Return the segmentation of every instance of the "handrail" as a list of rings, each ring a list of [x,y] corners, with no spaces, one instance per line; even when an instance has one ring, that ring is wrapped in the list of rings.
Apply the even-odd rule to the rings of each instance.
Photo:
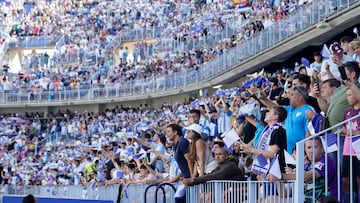
[[[166,198],[164,194],[165,194],[165,191],[163,187],[159,185],[159,186],[156,187],[155,194],[155,203],[158,203],[158,199],[157,194],[159,189],[163,190],[162,191],[163,197],[163,203],[167,202],[166,201]]]
[[[9,43],[9,49],[16,48],[31,48],[35,47],[48,48],[52,48],[56,45],[58,41],[61,37],[61,35],[53,35],[49,36],[27,36],[21,37],[23,36],[17,37],[16,36],[16,40]]]
[[[353,117],[338,123],[332,126],[317,133],[313,135],[307,137],[300,141],[298,142],[304,142],[308,140],[314,139],[314,138],[319,136],[322,135],[327,134],[328,132],[333,130],[334,129],[344,126],[344,124],[348,123],[353,120],[359,118],[360,118],[360,112],[359,114]]]
[[[354,120],[360,118],[360,112],[359,114],[348,119],[338,123],[328,128],[306,138],[296,143],[296,161],[297,159],[296,168],[296,181],[297,179],[295,186],[295,203],[300,203],[304,202],[303,190],[304,186],[304,156],[305,152],[304,145],[305,141],[313,139],[322,135],[327,135],[329,131],[333,131],[334,129],[338,129],[343,126],[347,123],[352,123],[350,122]],[[341,151],[337,150],[337,163],[340,163],[340,158],[339,156],[340,152]],[[340,164],[337,164],[337,168],[340,172]],[[340,195],[339,185],[340,185],[338,182],[338,195]],[[339,136],[337,136],[337,143],[340,143]],[[340,182],[340,176],[338,176],[336,181]],[[352,137],[352,131],[350,131],[350,137]],[[352,150],[352,147],[350,147],[350,154]],[[350,177],[352,177],[352,173],[350,173]],[[352,190],[352,184],[350,190],[351,192]],[[350,164],[352,161],[352,159],[350,159]],[[326,188],[327,186],[327,181],[325,181],[326,183]],[[336,132],[337,135],[340,132]],[[352,181],[352,178],[349,179]]]
[[[144,192],[144,203],[147,203],[147,191],[151,188],[155,186],[156,186],[157,188],[158,184],[152,184],[148,186],[147,186]]]
[[[158,201],[158,199],[157,195],[159,188],[160,190],[160,187],[163,192],[163,203],[167,202],[166,201],[165,191],[163,187],[163,186],[167,186],[165,185],[170,186],[176,193],[176,189],[173,184],[167,183],[160,183],[162,184],[158,185],[155,191],[155,203],[159,202]]]
[[[274,182],[264,181],[239,181],[213,180],[202,184],[191,186],[186,188],[186,202],[214,202],[218,203],[231,202],[246,202],[250,203],[263,202],[284,202],[293,203],[292,193],[291,189],[295,181],[278,181]],[[285,188],[285,183],[289,189],[288,192],[284,192]]]
[[[11,38],[7,35],[5,40],[3,44],[0,48],[0,62],[6,54],[9,48],[10,39]]]

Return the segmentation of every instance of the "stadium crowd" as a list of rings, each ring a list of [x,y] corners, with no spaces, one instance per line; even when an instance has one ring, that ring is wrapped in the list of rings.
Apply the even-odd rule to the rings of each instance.
[[[0,182],[11,186],[38,185],[56,186],[65,185],[103,185],[118,184],[122,185],[160,183],[165,182],[192,185],[218,179],[253,180],[260,176],[264,179],[273,180],[281,179],[288,180],[294,179],[294,171],[286,166],[284,150],[296,154],[295,143],[324,128],[329,127],[358,114],[360,107],[359,69],[360,41],[351,37],[343,37],[340,41],[330,45],[328,58],[323,59],[323,55],[315,52],[313,63],[302,61],[302,65],[293,70],[281,70],[273,74],[263,73],[239,87],[218,90],[211,96],[204,89],[198,97],[181,102],[167,103],[158,108],[145,105],[138,107],[118,107],[101,112],[72,112],[68,110],[45,115],[41,113],[5,114],[0,117],[1,168]],[[193,19],[216,19],[211,13],[215,10],[225,11],[229,2],[208,5],[204,4],[182,5],[179,14],[174,13],[177,4],[157,5],[146,3],[132,4],[108,2],[87,2],[83,4],[64,1],[45,1],[51,10],[40,9],[45,5],[37,5],[26,20],[22,19],[23,12],[15,12],[8,17],[19,19],[17,25],[11,25],[11,35],[19,37],[34,35],[67,35],[60,54],[69,53],[78,47],[90,47],[94,50],[105,46],[119,32],[124,29],[157,26],[165,28],[164,35],[183,40],[185,36],[206,35],[209,30],[223,29],[223,20],[219,16],[211,28]],[[1,76],[2,91],[9,91],[22,89],[32,91],[76,89],[82,85],[119,84],[125,81],[163,75],[193,68],[214,58],[253,34],[260,31],[295,9],[296,4],[288,3],[274,11],[269,5],[253,1],[250,11],[242,13],[243,20],[253,18],[261,21],[248,22],[243,30],[235,36],[218,43],[215,48],[203,48],[177,55],[169,60],[142,54],[140,50],[145,44],[139,45],[139,56],[141,60],[130,62],[126,60],[128,52],[120,51],[121,64],[117,66],[103,62],[99,64],[82,63],[76,66],[60,66],[58,72],[39,71],[35,54],[30,57],[30,66],[13,81],[9,81],[6,72]],[[328,181],[329,191],[325,191],[325,163],[335,164],[331,156],[325,161],[323,145],[319,140],[310,140],[305,147],[310,150],[316,145],[315,160],[310,152],[306,154],[306,174],[310,174],[316,166],[316,190],[305,190],[306,201],[311,201],[312,195],[318,198],[327,195],[337,198],[336,182]],[[344,143],[339,143],[339,149],[343,155],[342,171],[344,198],[345,203],[349,198],[349,171],[356,175],[355,191],[360,190],[360,174],[347,166],[351,158],[356,167],[360,167],[360,162],[350,151],[349,131],[355,134],[360,132],[360,120],[356,120],[352,126],[345,125],[342,130]],[[257,157],[262,156],[269,160],[279,155],[282,177],[278,178],[257,170]],[[232,128],[239,138],[233,145],[227,145],[224,139]],[[117,9],[124,4],[120,12],[104,12],[106,7]],[[328,177],[337,176],[336,170],[328,170]],[[311,185],[313,180],[309,177],[305,184]],[[322,120],[328,126],[318,126]],[[54,12],[59,7],[61,12]]]
[[[68,2],[48,1],[41,2],[28,12],[20,11],[16,3],[8,6],[14,6],[13,10],[19,10],[10,15],[11,9],[5,9],[6,17],[12,19],[6,25],[11,27],[10,35],[15,37],[28,36],[66,36],[58,46],[58,50],[53,58],[45,55],[40,56],[35,52],[23,58],[23,71],[13,83],[3,80],[2,89],[8,92],[27,92],[52,91],[77,88],[84,88],[92,86],[93,81],[96,87],[106,85],[96,83],[106,81],[110,84],[120,84],[125,81],[161,76],[194,68],[211,60],[234,47],[241,41],[250,38],[262,30],[268,27],[288,14],[296,10],[297,4],[289,3],[271,7],[268,3],[262,3],[255,1],[250,1],[245,9],[238,9],[229,1],[224,1],[212,4],[199,3],[171,3],[148,2],[131,5],[117,2]],[[182,41],[215,34],[226,29],[234,30],[232,36],[223,36],[210,47],[203,45],[184,52],[178,51],[166,53],[164,58],[155,56],[154,51],[149,51],[151,46],[144,42],[137,44],[131,54],[126,47],[121,47],[118,54],[120,65],[114,64],[114,59],[104,64],[105,52],[105,46],[110,43],[114,36],[120,31],[127,36],[127,31],[146,27],[164,28],[158,33],[159,40],[166,41],[170,38],[170,45],[174,40]],[[69,59],[80,62],[80,65],[70,65],[64,64],[59,67],[54,64],[60,64]],[[101,59],[89,63],[86,56],[90,56]],[[68,73],[75,70],[79,73],[69,77]],[[50,8],[49,12],[42,9],[45,5]],[[115,8],[106,13],[104,8]],[[112,78],[113,73],[121,76],[117,78]],[[75,18],[77,23],[67,23]],[[121,13],[114,12],[120,6]],[[77,85],[69,85],[73,80]],[[60,7],[62,12],[54,10]],[[129,59],[128,55],[133,55],[132,60]],[[87,72],[78,69],[90,69]],[[83,76],[91,74],[92,78]],[[71,25],[64,28],[64,24]],[[148,12],[143,12],[145,8]],[[219,11],[214,14],[214,10]]]
[[[357,38],[346,43],[343,37],[340,43],[336,42],[330,45],[331,58],[319,60],[322,56],[318,53],[314,53],[314,62],[303,64],[293,70],[281,70],[274,73],[261,73],[258,77],[245,82],[242,86],[229,89],[219,89],[210,96],[207,90],[202,91],[199,97],[182,102],[164,104],[159,108],[151,107],[147,105],[126,108],[121,106],[101,112],[77,112],[65,111],[44,115],[40,113],[12,114],[1,115],[1,182],[12,186],[33,185],[79,185],[140,184],[167,182],[189,185],[202,183],[208,180],[233,178],[237,180],[254,179],[256,174],[265,175],[256,170],[257,158],[261,153],[266,159],[271,159],[278,153],[284,179],[294,179],[294,174],[286,167],[283,149],[293,152],[295,143],[320,130],[319,117],[326,118],[329,122],[327,127],[332,126],[359,113],[359,62],[355,61],[357,57],[356,52],[350,56],[344,51],[359,45]],[[348,175],[349,150],[349,126],[344,126],[341,132],[345,135],[344,153],[344,160],[342,177],[349,182]],[[324,167],[319,167],[316,174],[317,183],[316,198],[326,195],[325,184]],[[235,130],[239,139],[232,146],[223,141],[231,129]],[[316,163],[325,163],[323,150],[318,150],[316,156]],[[336,198],[336,183],[329,181],[330,195]],[[355,120],[352,133],[359,133],[359,120]],[[331,66],[342,67],[344,71],[334,72]],[[312,189],[305,192],[307,200],[311,199]],[[353,156],[353,163],[358,167],[359,161]],[[329,176],[337,175],[336,171],[330,170]],[[348,193],[348,184],[344,184],[344,191]],[[329,155],[327,164],[334,163]],[[270,174],[263,178],[276,179]],[[310,161],[307,169],[312,173]],[[316,145],[323,149],[320,140]],[[312,160],[307,153],[307,160]],[[234,166],[239,171],[234,173]],[[217,174],[228,174],[221,177]]]

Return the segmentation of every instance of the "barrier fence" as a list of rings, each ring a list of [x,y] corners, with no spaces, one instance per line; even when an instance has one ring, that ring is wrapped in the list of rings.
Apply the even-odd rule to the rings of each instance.
[[[8,38],[10,38],[7,34],[5,40],[1,45],[0,43],[0,61],[2,60],[9,48],[9,43],[10,39]],[[1,32],[0,35],[0,40],[2,40],[1,37]]]
[[[0,186],[0,194],[4,196],[7,195],[23,195],[32,194],[37,197],[60,198],[78,199],[89,200],[109,200],[113,202],[130,203],[144,203],[142,202],[154,203],[156,198],[160,202],[173,202],[175,193],[174,189],[169,185],[154,185],[154,187],[149,187],[145,197],[144,193],[148,186],[149,185],[144,185],[131,185],[127,187],[122,186],[118,185],[104,186],[97,186],[93,185],[87,186],[14,186],[8,185]]]
[[[343,157],[344,141],[344,134],[340,131],[345,125],[350,129],[359,122],[360,114],[359,114],[351,118],[313,135],[301,141],[297,142],[296,147],[296,160],[297,164],[296,169],[296,181],[294,197],[295,199],[295,203],[311,202],[315,202],[316,200],[315,194],[319,193],[319,185],[323,184],[323,193],[329,196],[332,196],[341,202],[354,203],[360,201],[360,199],[356,200],[358,197],[357,191],[356,170],[359,170],[354,163],[355,160],[359,160],[360,156],[359,146],[356,138],[359,134],[354,134],[352,130],[349,131],[349,136],[351,145],[349,146],[350,154],[356,151],[357,157],[354,155],[348,164],[349,171],[348,176],[349,193],[344,190],[345,184],[342,183],[343,173],[342,169],[344,162]],[[310,178],[305,175],[304,171],[307,171],[309,164],[315,169],[310,170],[312,174]],[[323,152],[319,152],[316,150],[319,146],[315,139],[320,139],[323,148]],[[305,198],[304,192],[306,189],[308,194],[313,194],[312,196]],[[306,163],[307,159],[315,160],[314,162]],[[304,154],[311,156],[304,160]],[[318,173],[324,173],[319,178]],[[320,156],[322,159],[316,158]]]
[[[1,195],[23,195],[32,194],[39,197],[54,198],[64,198],[90,200],[109,200],[115,202],[130,203],[139,203],[170,202],[174,202],[175,198],[175,190],[171,185],[165,184],[159,185],[132,185],[125,187],[119,185],[103,186],[15,186],[17,187],[4,185],[0,189]],[[264,202],[271,203],[276,203],[280,202],[287,203],[294,203],[294,197],[293,195],[294,181],[283,182],[251,181],[210,181],[206,183],[186,188],[186,202],[226,203],[240,202],[253,203],[260,203]]]
[[[80,199],[107,200],[116,201],[118,197],[119,191],[119,185],[114,185],[105,187],[87,186],[20,186],[4,185],[0,187],[0,191],[2,195],[23,195],[32,194],[36,196],[47,197],[62,198],[60,197],[67,198]]]
[[[61,35],[54,35],[52,36],[23,36],[25,37],[20,36],[12,39],[12,42],[9,43],[9,48],[30,48],[34,47],[47,48],[56,46],[58,41],[61,39]]]
[[[293,181],[285,182],[250,181],[210,181],[204,184],[194,186],[187,188],[186,197],[186,202],[223,203],[243,202],[244,203],[260,203],[264,202],[271,203],[293,203],[293,193],[294,183]]]

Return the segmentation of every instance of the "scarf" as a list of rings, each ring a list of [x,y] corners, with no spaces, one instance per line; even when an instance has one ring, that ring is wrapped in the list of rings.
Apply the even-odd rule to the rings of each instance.
[[[266,126],[261,134],[262,135],[257,145],[256,144],[256,149],[265,150],[267,150],[270,142],[272,132],[276,129],[277,129],[283,125],[280,123],[276,123],[271,126]]]

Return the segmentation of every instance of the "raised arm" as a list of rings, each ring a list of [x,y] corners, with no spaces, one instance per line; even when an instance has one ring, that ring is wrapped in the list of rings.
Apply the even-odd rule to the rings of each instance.
[[[316,84],[314,84],[314,87],[312,91],[313,91],[312,93],[315,97],[317,100],[319,106],[322,112],[326,113],[328,109],[329,105],[327,101],[322,97],[320,91],[320,87]]]

